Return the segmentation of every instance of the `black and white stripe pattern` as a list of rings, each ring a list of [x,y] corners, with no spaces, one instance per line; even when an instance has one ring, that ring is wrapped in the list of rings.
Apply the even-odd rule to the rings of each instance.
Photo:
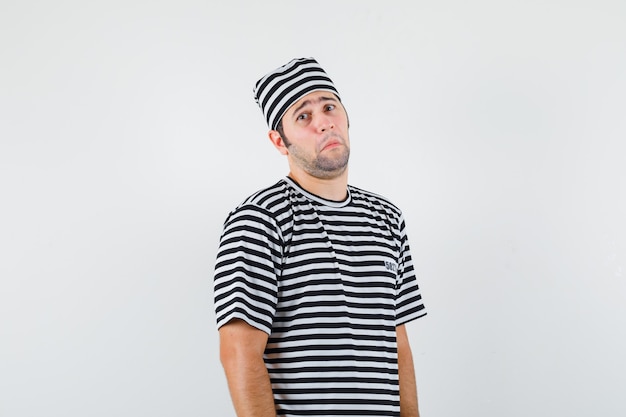
[[[307,193],[288,177],[250,197],[230,214],[225,223],[215,270],[214,293],[218,328],[235,318],[241,319],[270,335],[264,358],[269,372],[279,416],[399,416],[399,394],[395,327],[426,314],[416,280],[402,214],[396,206],[379,196],[349,185],[349,198],[343,202],[328,201]]]
[[[267,74],[257,82],[253,91],[255,99],[259,105],[270,128],[275,130],[284,114],[294,103],[307,94],[316,91],[330,91],[340,98],[337,90],[324,70],[314,58],[300,58],[292,60],[288,63]]]

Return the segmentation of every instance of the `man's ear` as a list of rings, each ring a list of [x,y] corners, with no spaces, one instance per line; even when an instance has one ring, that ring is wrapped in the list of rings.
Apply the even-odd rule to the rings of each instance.
[[[270,130],[268,133],[269,138],[272,143],[275,147],[281,154],[285,155],[289,154],[285,143],[279,132],[276,130]]]

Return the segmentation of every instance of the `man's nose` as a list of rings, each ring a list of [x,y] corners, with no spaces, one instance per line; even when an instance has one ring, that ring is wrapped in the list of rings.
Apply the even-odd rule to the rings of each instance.
[[[334,124],[333,120],[329,117],[325,115],[322,115],[318,117],[317,123],[317,127],[320,132],[325,132],[325,131],[334,129]]]

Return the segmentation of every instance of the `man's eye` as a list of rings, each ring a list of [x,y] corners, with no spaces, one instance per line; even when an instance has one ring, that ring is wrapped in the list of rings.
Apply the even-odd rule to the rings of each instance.
[[[308,115],[306,114],[300,114],[299,116],[298,114],[297,120],[304,120],[308,118]]]
[[[326,106],[326,111],[331,111],[335,109],[335,105],[330,104]]]

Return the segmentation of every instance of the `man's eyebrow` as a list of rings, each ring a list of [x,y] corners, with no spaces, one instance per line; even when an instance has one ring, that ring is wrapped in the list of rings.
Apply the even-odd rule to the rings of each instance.
[[[301,103],[298,107],[294,109],[293,113],[294,115],[300,111],[300,110],[308,105],[312,104],[312,100],[305,100],[305,101]],[[333,96],[321,96],[315,101],[318,102],[332,101],[336,102],[338,100]]]

